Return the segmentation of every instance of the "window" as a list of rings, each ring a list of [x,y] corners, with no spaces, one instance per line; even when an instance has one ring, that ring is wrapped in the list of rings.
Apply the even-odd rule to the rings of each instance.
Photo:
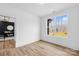
[[[68,16],[67,15],[64,15],[60,16],[55,16],[52,18],[47,20],[47,34],[50,36],[54,36],[67,37],[67,33],[68,35],[67,30],[68,18]]]

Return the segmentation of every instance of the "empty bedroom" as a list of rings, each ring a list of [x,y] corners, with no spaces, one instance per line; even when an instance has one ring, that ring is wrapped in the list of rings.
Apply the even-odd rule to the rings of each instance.
[[[77,3],[0,3],[0,56],[79,56],[79,26],[78,28],[79,22],[79,4]]]

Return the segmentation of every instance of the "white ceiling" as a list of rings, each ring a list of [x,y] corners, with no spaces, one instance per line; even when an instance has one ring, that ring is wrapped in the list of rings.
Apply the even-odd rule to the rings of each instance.
[[[21,10],[26,11],[30,13],[34,14],[38,16],[41,16],[49,14],[55,11],[56,12],[61,10],[64,9],[77,5],[76,3],[48,3],[44,4],[36,3],[11,3],[7,5],[17,8]]]

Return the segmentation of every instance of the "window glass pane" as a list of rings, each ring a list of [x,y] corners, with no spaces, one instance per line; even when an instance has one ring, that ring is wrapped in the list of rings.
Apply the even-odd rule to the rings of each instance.
[[[68,15],[63,15],[61,16],[54,16],[53,18],[49,19],[48,26],[47,28],[49,28],[49,30],[46,30],[50,33],[47,35],[51,36],[54,36],[67,37],[67,29],[68,19]]]

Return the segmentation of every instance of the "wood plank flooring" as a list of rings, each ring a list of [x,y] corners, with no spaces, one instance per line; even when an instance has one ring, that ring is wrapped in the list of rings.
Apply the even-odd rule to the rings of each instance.
[[[79,52],[74,51],[73,49],[73,51],[69,49],[61,47],[62,46],[56,46],[58,45],[48,43],[43,41],[39,41],[35,42],[31,44],[26,45],[21,47],[15,48],[4,49],[0,49],[0,55],[3,56],[79,56]]]
[[[0,49],[9,48],[15,48],[15,44],[16,44],[14,39],[9,40],[1,41],[0,42]]]

